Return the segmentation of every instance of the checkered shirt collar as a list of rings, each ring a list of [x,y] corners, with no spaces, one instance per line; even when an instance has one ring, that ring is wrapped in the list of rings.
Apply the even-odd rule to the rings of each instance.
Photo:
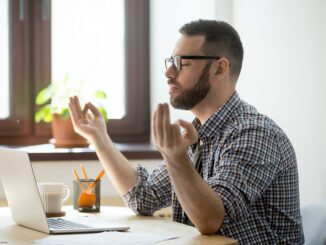
[[[197,131],[199,135],[199,138],[201,139],[210,138],[208,139],[214,138],[217,132],[218,132],[223,129],[224,126],[232,116],[234,110],[240,105],[241,101],[241,100],[237,92],[233,92],[235,93],[212,115],[202,126],[198,118],[195,118],[192,122]]]

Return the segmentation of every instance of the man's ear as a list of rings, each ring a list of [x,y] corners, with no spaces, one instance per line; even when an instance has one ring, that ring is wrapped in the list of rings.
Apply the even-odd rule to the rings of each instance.
[[[221,67],[219,65],[216,70],[215,75],[217,75],[221,73],[222,71]]]
[[[229,70],[229,62],[226,58],[222,58],[220,59],[215,62],[214,61],[214,65],[215,73],[213,73],[217,76],[221,76],[221,78],[224,78],[226,74]]]

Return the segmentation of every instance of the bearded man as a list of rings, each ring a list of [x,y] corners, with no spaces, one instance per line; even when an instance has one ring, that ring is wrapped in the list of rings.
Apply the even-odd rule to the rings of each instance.
[[[213,20],[198,20],[186,24],[180,28],[180,37],[170,58],[165,59],[167,83],[169,87],[170,103],[175,108],[189,110],[196,116],[192,123],[180,120],[174,123],[170,122],[169,108],[167,104],[159,104],[153,116],[152,125],[153,140],[164,160],[160,166],[150,174],[140,164],[135,170],[115,147],[107,133],[105,123],[98,109],[89,102],[82,111],[77,97],[71,98],[69,106],[75,131],[85,137],[94,145],[98,156],[110,179],[129,207],[141,215],[152,215],[155,210],[172,205],[173,220],[196,227],[203,234],[220,234],[237,239],[240,244],[303,244],[304,240],[300,210],[297,162],[294,150],[285,133],[268,117],[259,113],[254,107],[241,100],[236,90],[236,84],[242,67],[243,53],[242,43],[236,30],[226,22]],[[89,110],[95,116],[90,120],[86,115]]]

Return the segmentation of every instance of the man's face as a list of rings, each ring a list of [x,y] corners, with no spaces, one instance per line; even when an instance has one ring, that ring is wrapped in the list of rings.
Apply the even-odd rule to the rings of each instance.
[[[210,90],[211,86],[209,82],[209,70],[211,62],[212,61],[202,60],[181,59],[181,70],[179,71],[172,67],[169,67],[165,74],[168,79],[170,102],[174,108],[181,109],[190,110],[204,99]],[[201,49],[201,47],[204,41],[204,36],[199,36],[191,37],[182,35],[178,41],[174,50],[173,55],[204,55]]]
[[[189,109],[191,109],[204,99],[210,89],[209,76],[209,66],[205,66],[204,70],[202,72],[200,77],[196,83],[190,88],[186,89],[184,89],[179,85],[180,94],[175,95],[172,93],[170,88],[170,102],[173,107],[177,109],[191,110]],[[178,81],[176,81],[168,80],[168,84],[174,86],[178,85]]]

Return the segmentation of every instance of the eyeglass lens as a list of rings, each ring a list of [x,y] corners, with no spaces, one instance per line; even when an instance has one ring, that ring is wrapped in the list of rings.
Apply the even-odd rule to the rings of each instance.
[[[174,66],[172,67],[178,71],[180,71],[181,65],[181,60],[180,56],[173,56],[175,57],[166,58],[165,61],[166,71],[169,67]]]

